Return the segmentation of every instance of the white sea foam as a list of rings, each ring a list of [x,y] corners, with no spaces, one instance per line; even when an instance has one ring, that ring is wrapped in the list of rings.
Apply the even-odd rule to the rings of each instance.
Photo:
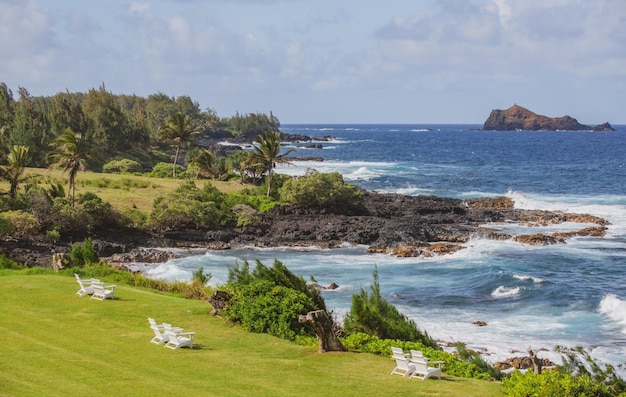
[[[498,286],[491,294],[491,296],[495,298],[505,298],[517,296],[520,294],[520,287],[514,287]]]
[[[515,274],[514,276],[513,274],[513,278],[523,281],[531,280],[534,283],[542,283],[546,281],[542,278],[529,276],[523,275],[519,275]]]
[[[622,332],[626,334],[626,301],[622,300],[615,294],[610,293],[605,295],[599,305],[599,312],[604,314],[608,316],[611,320],[617,323],[622,328]]]

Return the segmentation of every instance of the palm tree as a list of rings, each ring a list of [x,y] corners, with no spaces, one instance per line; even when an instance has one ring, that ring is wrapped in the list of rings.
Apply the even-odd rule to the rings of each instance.
[[[63,167],[63,173],[69,171],[69,187],[71,198],[71,205],[74,206],[75,188],[75,178],[79,170],[85,170],[86,166],[85,160],[91,157],[89,152],[83,150],[84,143],[82,134],[75,134],[70,128],[66,128],[53,143],[54,149],[49,156],[51,163],[50,168]]]
[[[177,147],[173,167],[173,177],[176,178],[176,169],[177,161],[181,147],[185,146],[192,142],[194,135],[200,131],[200,127],[192,124],[191,118],[182,114],[181,112],[177,112],[169,117],[159,129],[158,135],[158,139],[163,141],[168,140],[173,140],[177,142]]]
[[[214,150],[205,149],[203,148],[194,153],[193,157],[190,159],[189,164],[196,168],[196,173],[195,177],[196,179],[201,175],[215,177],[215,170],[216,156]]]
[[[25,146],[13,145],[10,150],[10,152],[7,157],[8,165],[0,169],[0,176],[10,182],[10,188],[9,195],[12,199],[16,198],[17,191],[19,182],[23,181],[22,175],[24,172],[28,158],[28,152],[29,148]]]
[[[291,164],[285,157],[295,150],[291,149],[280,155],[281,144],[280,131],[269,131],[264,134],[257,136],[255,140],[254,151],[251,156],[255,162],[262,167],[263,171],[267,173],[268,177],[268,182],[267,197],[270,196],[273,177],[273,170],[277,163],[286,164]]]

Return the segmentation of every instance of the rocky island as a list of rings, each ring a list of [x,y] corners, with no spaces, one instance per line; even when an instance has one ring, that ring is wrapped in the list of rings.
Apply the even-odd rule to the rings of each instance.
[[[553,131],[557,130],[578,131],[586,130],[599,132],[614,131],[611,125],[607,122],[594,127],[581,124],[574,118],[567,116],[553,118],[537,114],[521,106],[516,104],[505,110],[493,109],[483,126],[483,130],[513,131],[520,130],[542,131],[549,130]]]

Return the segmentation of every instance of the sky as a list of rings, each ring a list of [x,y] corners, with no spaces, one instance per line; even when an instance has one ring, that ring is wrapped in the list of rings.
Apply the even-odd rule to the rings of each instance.
[[[188,95],[204,110],[211,109],[224,118],[238,113],[273,112],[283,124],[298,123],[470,123],[483,124],[492,109],[505,109],[516,104],[550,117],[569,115],[584,124],[626,124],[626,0],[136,0],[0,0],[0,79],[15,93],[22,86],[35,96],[51,96],[59,92],[83,92],[103,86],[111,93],[144,96],[160,93],[173,97]]]

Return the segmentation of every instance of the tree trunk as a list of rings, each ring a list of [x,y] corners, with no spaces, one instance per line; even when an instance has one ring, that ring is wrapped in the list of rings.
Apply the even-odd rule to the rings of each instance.
[[[300,315],[299,320],[301,324],[307,323],[311,325],[316,333],[319,345],[319,350],[321,353],[331,351],[344,351],[346,350],[333,330],[333,322],[328,313],[322,309],[317,311],[312,311],[304,315]]]
[[[531,359],[533,365],[533,369],[535,374],[541,374],[542,368],[542,364],[541,359],[538,358],[533,351],[529,346],[528,351],[529,355]]]

